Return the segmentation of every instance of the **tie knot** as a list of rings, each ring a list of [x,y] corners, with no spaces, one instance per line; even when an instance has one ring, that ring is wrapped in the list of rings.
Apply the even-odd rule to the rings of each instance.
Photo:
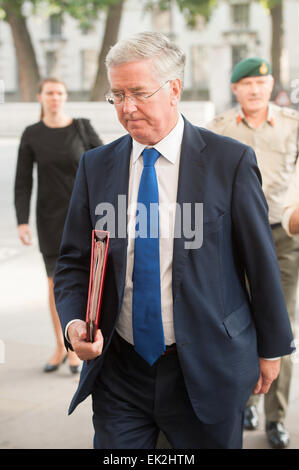
[[[160,154],[159,153],[156,149],[152,148],[145,148],[143,152],[143,161],[144,167],[149,166],[154,166],[154,165]]]

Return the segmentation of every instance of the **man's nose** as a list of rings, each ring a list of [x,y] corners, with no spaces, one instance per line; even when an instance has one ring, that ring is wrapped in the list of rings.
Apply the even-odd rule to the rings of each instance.
[[[251,93],[256,94],[260,93],[259,92],[259,86],[257,84],[253,83],[252,85],[251,83]]]
[[[123,112],[128,113],[130,113],[136,110],[136,105],[133,98],[129,95],[125,95],[124,98],[122,105],[123,107]]]

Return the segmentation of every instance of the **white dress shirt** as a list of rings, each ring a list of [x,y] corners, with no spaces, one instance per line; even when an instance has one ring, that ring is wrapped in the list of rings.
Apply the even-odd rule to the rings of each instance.
[[[161,299],[162,320],[164,330],[165,344],[169,345],[175,342],[175,338],[173,322],[172,270],[175,209],[176,205],[181,146],[184,127],[183,117],[179,115],[177,124],[171,132],[161,141],[153,146],[160,154],[155,164],[159,194],[159,237],[160,259]],[[125,286],[122,306],[116,330],[129,343],[134,344],[133,337],[132,314],[132,301],[133,287],[132,278],[134,259],[135,221],[139,184],[143,168],[142,152],[146,146],[133,140],[130,162],[128,199],[128,235],[127,260]]]

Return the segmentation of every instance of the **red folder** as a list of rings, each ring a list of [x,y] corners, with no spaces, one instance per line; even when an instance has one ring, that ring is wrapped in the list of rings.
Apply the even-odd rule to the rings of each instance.
[[[90,267],[89,289],[86,315],[87,333],[87,342],[94,342],[95,334],[98,328],[99,323],[103,290],[109,245],[109,231],[92,230],[92,235],[91,260]]]

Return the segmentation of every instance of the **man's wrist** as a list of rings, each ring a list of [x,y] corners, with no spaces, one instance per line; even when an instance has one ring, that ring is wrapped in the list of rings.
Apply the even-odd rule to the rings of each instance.
[[[289,220],[289,231],[291,235],[295,235],[299,233],[299,207],[292,212],[292,213]]]
[[[261,356],[260,360],[261,359],[269,361],[275,361],[280,359],[282,357],[268,358],[262,358]]]
[[[69,343],[71,344],[71,342],[68,335],[68,329],[71,324],[77,321],[80,321],[80,319],[74,319],[67,323],[67,326],[66,324],[64,335],[66,339],[68,342]]]

